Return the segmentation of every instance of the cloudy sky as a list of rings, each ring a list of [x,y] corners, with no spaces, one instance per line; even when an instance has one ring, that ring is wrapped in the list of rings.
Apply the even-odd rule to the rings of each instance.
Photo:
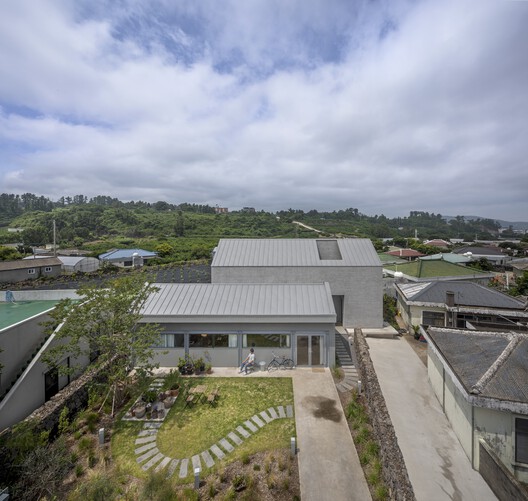
[[[270,211],[291,208],[329,210],[353,207],[368,215],[406,216],[412,210],[528,221],[528,1],[484,0],[148,0],[2,0],[0,10],[0,192],[19,193],[30,192],[56,199],[63,195],[107,195],[129,200],[207,203],[236,209],[246,205]]]

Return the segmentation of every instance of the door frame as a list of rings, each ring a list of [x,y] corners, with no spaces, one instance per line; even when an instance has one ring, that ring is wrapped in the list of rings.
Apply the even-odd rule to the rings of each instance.
[[[310,333],[308,332],[299,332],[295,334],[295,342],[293,343],[294,353],[294,357],[295,365],[298,366],[298,339],[304,337],[308,337],[308,364],[300,366],[302,367],[321,366],[326,367],[327,363],[326,342],[327,337],[325,333],[319,332]],[[312,358],[313,353],[312,348],[312,338],[319,337],[320,339],[320,363],[314,364]]]

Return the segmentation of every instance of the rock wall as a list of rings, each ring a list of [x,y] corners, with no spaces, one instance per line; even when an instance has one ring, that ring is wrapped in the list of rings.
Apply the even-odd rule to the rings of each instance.
[[[362,390],[368,404],[368,411],[373,430],[380,446],[380,459],[382,466],[382,474],[385,482],[389,489],[389,499],[397,501],[412,501],[416,499],[397,440],[395,433],[369,352],[368,346],[360,328],[354,330],[354,343],[358,365],[358,370],[362,383]]]

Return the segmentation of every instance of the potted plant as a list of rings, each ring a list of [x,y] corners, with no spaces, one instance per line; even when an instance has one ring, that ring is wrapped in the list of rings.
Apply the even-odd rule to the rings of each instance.
[[[205,364],[202,358],[198,358],[194,360],[195,374],[197,374],[197,375],[201,373],[205,370]]]
[[[172,370],[167,374],[164,381],[163,388],[170,396],[177,396],[179,392],[180,384],[180,372]]]
[[[206,365],[205,363],[205,370],[206,374],[212,374],[213,370],[212,369],[212,365],[211,363],[207,363]]]

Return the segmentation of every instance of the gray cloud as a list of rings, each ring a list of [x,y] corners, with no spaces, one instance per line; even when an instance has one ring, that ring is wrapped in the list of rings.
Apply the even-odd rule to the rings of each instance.
[[[406,215],[409,210],[478,215],[514,220],[528,217],[528,97],[525,90],[528,86],[528,2],[481,2],[477,10],[473,2],[354,2],[270,2],[224,3],[162,2],[146,7],[144,2],[100,2],[19,2],[6,4],[0,17],[0,65],[10,69],[0,81],[0,186],[6,192],[34,192],[55,198],[69,194],[108,194],[124,199],[186,201],[273,210],[290,207],[328,209],[355,207],[368,214]]]

